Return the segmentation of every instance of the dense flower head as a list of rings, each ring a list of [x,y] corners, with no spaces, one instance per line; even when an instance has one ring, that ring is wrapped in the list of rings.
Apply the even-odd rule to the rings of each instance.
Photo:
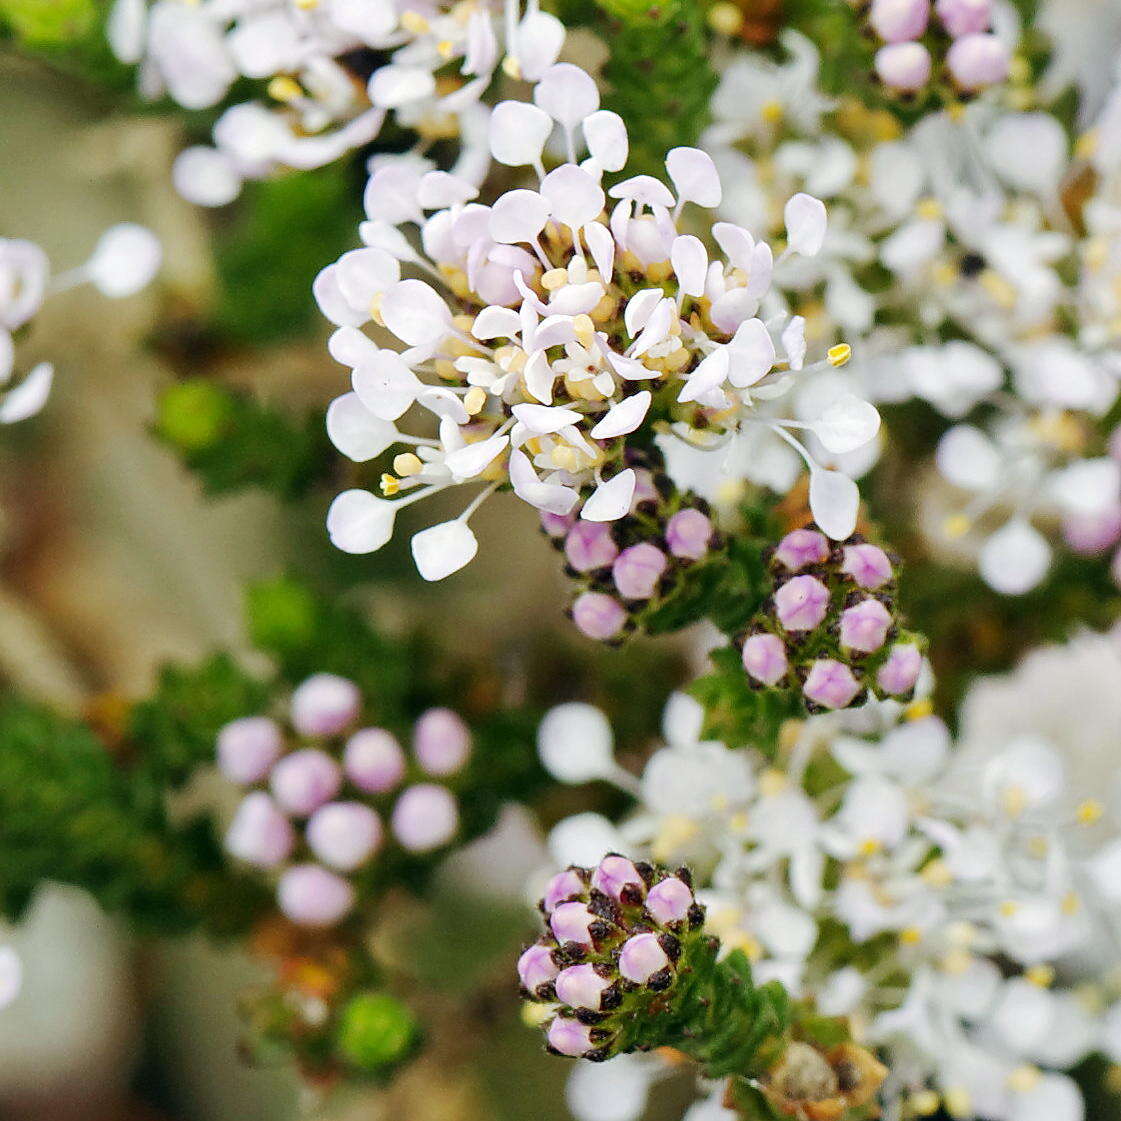
[[[710,158],[698,149],[676,148],[665,159],[670,186],[648,175],[635,176],[604,189],[602,177],[625,166],[628,144],[622,119],[602,109],[593,79],[572,65],[557,64],[536,84],[533,103],[502,102],[491,117],[491,148],[498,162],[536,169],[539,189],[513,189],[488,206],[475,202],[476,189],[457,176],[393,165],[375,171],[366,192],[365,248],[349,252],[322,272],[314,285],[321,309],[339,327],[330,343],[333,357],[353,369],[353,391],[332,403],[327,428],[337,447],[360,463],[405,445],[381,480],[382,497],[358,488],[340,494],[327,517],[330,536],[345,551],[367,553],[386,544],[399,508],[456,484],[483,487],[460,517],[416,534],[412,552],[425,579],[441,579],[470,561],[478,547],[467,521],[484,497],[504,486],[548,516],[611,523],[630,513],[641,480],[625,456],[631,433],[658,431],[703,447],[719,447],[725,438],[753,424],[777,433],[805,459],[811,471],[811,505],[826,531],[843,539],[855,525],[857,493],[849,478],[818,465],[788,428],[809,428],[831,452],[845,453],[873,439],[880,421],[874,408],[849,394],[836,398],[809,423],[758,412],[756,404],[787,392],[804,363],[803,323],[799,318],[764,322],[757,314],[770,282],[773,251],[731,222],[711,226],[712,247],[679,228],[686,206],[713,207],[721,200],[721,183]],[[825,235],[826,213],[818,200],[801,193],[786,203],[787,254],[816,254]],[[436,436],[407,435],[395,426],[416,405],[436,418]],[[570,161],[545,172],[545,144],[558,128]],[[396,338],[404,349],[381,349],[360,329],[371,321]],[[420,253],[396,226],[411,223],[420,230]],[[821,367],[847,362],[849,348],[839,347]]]
[[[378,864],[389,849],[419,857],[445,849],[460,831],[457,797],[448,785],[467,763],[472,747],[471,731],[456,713],[443,707],[424,712],[412,728],[412,757],[388,729],[362,725],[363,698],[356,684],[344,678],[322,672],[307,679],[292,692],[287,722],[264,715],[242,717],[222,727],[216,745],[218,767],[227,779],[246,790],[224,838],[227,851],[235,858],[274,877],[279,909],[296,925],[330,928],[350,914],[376,879]]]
[[[694,901],[691,876],[685,868],[672,873],[610,853],[593,869],[572,867],[553,876],[540,903],[546,933],[519,957],[518,971],[524,997],[548,1006],[552,1014],[546,1027],[547,1046],[553,1053],[602,1060],[612,1055],[622,1025],[647,1008],[655,995],[673,993],[680,969],[687,968],[693,948],[706,941],[701,932],[705,910]]]
[[[880,697],[910,697],[922,667],[921,640],[901,629],[896,604],[896,561],[878,546],[855,535],[840,543],[832,542],[813,524],[784,535],[771,552],[769,567],[773,590],[766,604],[739,639],[744,668],[752,684],[761,688],[798,688],[811,711],[847,708],[862,701],[869,691]]]
[[[221,104],[238,80],[258,82],[262,97],[226,108],[213,129],[213,145],[188,148],[176,161],[173,178],[183,196],[201,205],[222,206],[237,197],[243,181],[264,178],[279,168],[305,169],[323,166],[375,140],[391,113],[398,125],[417,134],[417,159],[434,142],[451,138],[461,141],[460,171],[477,181],[486,172],[485,134],[487,111],[480,100],[498,69],[533,80],[555,61],[565,38],[563,25],[531,0],[522,14],[515,0],[448,0],[411,7],[388,0],[116,0],[107,27],[110,45],[120,60],[139,65],[140,92],[149,99],[166,95],[190,110]]]
[[[872,0],[866,15],[868,29],[879,42],[874,61],[876,75],[889,92],[911,98],[932,88],[943,87],[947,98],[970,96],[1007,79],[1012,58],[1006,43],[991,31],[994,0]]]

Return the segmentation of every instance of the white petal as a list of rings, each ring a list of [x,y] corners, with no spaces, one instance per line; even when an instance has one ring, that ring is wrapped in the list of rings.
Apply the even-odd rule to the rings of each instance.
[[[475,318],[471,332],[476,339],[485,340],[501,337],[510,339],[517,338],[521,329],[521,320],[518,313],[508,308],[497,306],[489,306],[482,309]]]
[[[693,235],[682,235],[675,238],[671,247],[671,263],[680,285],[681,290],[692,297],[699,297],[704,294],[705,282],[708,266],[708,256],[703,243]]]
[[[574,410],[559,406],[550,406],[530,404],[514,405],[512,411],[517,420],[533,433],[539,435],[555,433],[568,426],[577,423],[582,419],[582,415]]]
[[[864,446],[875,437],[880,425],[880,416],[874,406],[851,393],[845,392],[840,395],[812,422],[811,429],[828,451],[835,455],[842,455]]]
[[[793,196],[787,203],[784,209],[784,214],[789,249],[805,256],[814,256],[820,251],[826,233],[827,219],[825,206],[821,201],[806,193],[800,193]]]
[[[638,291],[628,299],[624,312],[624,324],[629,335],[633,338],[637,336],[648,321],[653,311],[665,297],[664,291],[660,288],[651,288]]]
[[[995,590],[1006,595],[1021,595],[1036,587],[1045,577],[1051,562],[1051,548],[1041,534],[1022,518],[1014,518],[988,538],[980,552],[980,569],[982,577]]]
[[[600,214],[606,202],[602,188],[592,175],[576,165],[565,164],[551,171],[542,181],[540,189],[543,196],[548,200],[553,218],[574,229],[594,221]]]
[[[474,185],[455,175],[439,170],[435,170],[426,173],[421,179],[418,188],[418,202],[424,210],[437,210],[463,204],[475,198],[479,192]]]
[[[1002,470],[1002,460],[999,452],[990,439],[976,427],[969,425],[958,425],[949,429],[940,440],[936,452],[935,460],[939,473],[952,484],[966,490],[979,491],[989,490],[998,484]]]
[[[730,359],[729,349],[722,346],[705,357],[689,375],[678,397],[678,401],[683,403],[697,400],[714,389],[724,384],[728,374]]]
[[[527,81],[537,81],[556,60],[562,48],[566,34],[564,25],[554,15],[539,11],[528,11],[518,26],[515,37],[515,43],[510,45],[509,51],[518,61],[522,76]]]
[[[713,236],[731,264],[746,271],[750,270],[755,241],[751,234],[741,226],[725,222],[717,222],[712,228]]]
[[[727,334],[732,334],[746,321],[753,316],[758,307],[758,298],[753,296],[746,287],[736,287],[724,293],[713,302],[710,312],[710,317],[717,328]]]
[[[628,468],[607,481],[600,484],[584,504],[580,515],[583,520],[598,522],[614,521],[626,515],[630,509],[636,483],[636,477],[633,469]]]
[[[412,553],[419,573],[426,581],[438,581],[460,570],[474,558],[478,550],[477,539],[467,523],[457,519],[430,527],[414,535],[411,542]]]
[[[506,192],[495,203],[490,212],[488,226],[491,237],[502,243],[532,243],[540,234],[549,218],[550,208],[548,201],[538,192],[522,189]]]
[[[591,431],[590,435],[597,439],[610,439],[632,432],[640,426],[646,416],[652,397],[648,390],[643,390],[624,399],[612,407],[604,417]]]
[[[33,417],[44,407],[49,397],[53,383],[54,367],[50,362],[41,362],[34,367],[16,387],[6,392],[0,399],[0,424],[11,424]]]
[[[741,388],[752,385],[773,368],[776,356],[775,346],[768,330],[760,320],[752,318],[740,324],[728,346],[730,361],[729,376],[732,385]]]
[[[509,442],[508,435],[493,436],[484,441],[469,444],[445,457],[445,466],[458,481],[475,477],[488,467],[491,462],[503,451]]]
[[[629,144],[626,127],[622,119],[618,114],[608,110],[600,110],[588,116],[583,123],[583,130],[589,153],[606,171],[618,171],[624,167],[628,158]]]
[[[423,388],[423,384],[396,352],[388,350],[378,350],[353,370],[352,385],[363,405],[375,416],[388,421],[395,421],[411,406]]]
[[[548,69],[534,89],[534,103],[569,131],[574,128],[599,108],[599,94],[594,81],[585,71],[569,63],[558,63]]]
[[[368,309],[356,309],[344,297],[339,285],[339,273],[337,264],[331,264],[322,269],[315,277],[312,287],[313,295],[322,314],[332,323],[340,327],[360,327],[370,319]]]
[[[578,500],[579,495],[575,489],[557,484],[540,482],[527,456],[520,450],[514,450],[511,454],[509,464],[509,473],[512,486],[519,498],[538,509],[562,516],[569,514]]]
[[[199,206],[210,207],[221,207],[233,201],[240,194],[243,180],[235,161],[218,149],[202,145],[188,147],[176,157],[172,167],[172,181],[177,192],[187,201]]]
[[[107,297],[120,298],[132,295],[144,288],[155,276],[162,261],[162,247],[157,237],[147,228],[131,223],[122,223],[107,230],[101,237],[92,255],[84,267],[92,283]]]
[[[366,554],[380,549],[392,536],[396,511],[395,504],[379,498],[367,490],[353,489],[339,494],[332,503],[327,515],[327,530],[333,544],[342,551],[354,554]]]
[[[420,280],[410,279],[397,282],[387,291],[381,305],[381,314],[387,328],[398,338],[410,346],[432,346],[444,339],[451,329],[451,312],[442,298],[431,286]]]
[[[407,221],[420,222],[423,217],[417,198],[419,189],[420,176],[414,167],[396,163],[390,163],[378,168],[370,178],[364,191],[364,208],[369,221],[381,221],[394,226]]]
[[[537,736],[538,755],[547,772],[559,781],[571,784],[586,783],[611,774],[614,768],[613,748],[614,740],[611,726],[602,711],[589,704],[572,702],[549,709],[539,726]]]
[[[553,128],[553,119],[537,106],[515,101],[505,101],[496,105],[491,115],[489,128],[490,148],[495,160],[505,165],[516,167],[539,163],[546,142]]]
[[[837,471],[815,468],[810,471],[809,503],[814,520],[826,535],[835,540],[843,540],[850,536],[855,529],[859,505],[859,492],[855,483],[847,476]]]
[[[400,274],[399,262],[383,250],[369,247],[349,251],[343,254],[336,263],[338,288],[349,305],[356,308],[369,308],[376,297],[398,281]]]
[[[591,253],[597,269],[605,282],[609,282],[613,274],[615,247],[615,243],[610,231],[607,227],[599,223],[594,222],[586,225],[583,231],[584,238]]]
[[[369,81],[369,94],[371,102],[380,108],[393,109],[432,95],[436,90],[435,77],[428,68],[417,66],[390,65],[378,67]]]
[[[703,207],[711,208],[719,205],[722,195],[720,179],[716,168],[710,156],[698,148],[680,147],[670,150],[666,158],[666,167],[680,200],[693,202]]]
[[[1055,499],[1067,513],[1094,515],[1115,505],[1121,492],[1121,467],[1113,458],[1100,457],[1078,461],[1052,474],[1049,481],[1049,489]]]
[[[122,62],[133,65],[141,61],[144,51],[147,20],[147,0],[116,0],[106,22],[106,38],[115,57]]]
[[[793,316],[782,332],[781,341],[790,369],[797,371],[803,368],[806,351],[805,328],[805,319],[801,316]]]
[[[326,426],[329,437],[338,450],[355,462],[366,462],[382,454],[398,437],[397,430],[391,422],[377,417],[364,406],[356,393],[352,392],[336,398],[327,409]]]
[[[0,946],[0,1010],[10,1006],[16,999],[21,991],[23,974],[21,960],[15,950],[10,946]]]
[[[612,187],[608,193],[612,198],[634,200],[643,204],[670,207],[674,206],[675,200],[673,194],[663,183],[649,175],[640,175],[628,179]]]

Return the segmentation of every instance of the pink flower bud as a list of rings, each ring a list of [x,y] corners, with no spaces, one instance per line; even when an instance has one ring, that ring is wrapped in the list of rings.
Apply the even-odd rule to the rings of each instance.
[[[878,50],[875,57],[875,72],[887,87],[899,92],[915,92],[925,86],[931,77],[932,63],[928,49],[919,42],[905,42],[886,45]]]
[[[602,641],[607,641],[619,635],[627,620],[626,610],[617,600],[603,593],[593,592],[585,592],[578,597],[572,608],[573,620],[578,629],[588,637]]]
[[[558,1016],[551,1023],[546,1034],[547,1045],[560,1054],[571,1057],[580,1057],[596,1048],[591,1039],[591,1028],[574,1019]]]
[[[670,518],[666,526],[665,536],[667,545],[672,555],[680,559],[697,560],[703,559],[709,549],[714,530],[711,520],[701,511],[695,508],[686,508],[679,511]]]
[[[566,968],[560,972],[555,981],[556,994],[559,1001],[575,1009],[584,1008],[599,1012],[602,994],[610,985],[611,981],[601,977],[597,974],[593,965],[586,963]]]
[[[404,777],[406,770],[405,756],[395,737],[386,730],[378,728],[363,728],[354,733],[347,742],[343,758],[343,767],[350,782],[363,791],[374,794],[387,792],[395,788]]]
[[[838,661],[831,659],[819,659],[813,663],[803,687],[803,693],[810,701],[830,709],[839,709],[848,707],[860,691],[860,686],[849,667]]]
[[[254,791],[242,799],[225,837],[225,848],[234,858],[261,868],[274,868],[288,858],[295,844],[295,836],[291,823],[278,808],[268,794]]]
[[[533,945],[524,951],[518,960],[517,967],[519,977],[524,988],[531,993],[535,993],[541,986],[550,983],[557,977],[559,970],[553,958],[552,952],[547,946]]]
[[[777,635],[760,633],[748,637],[744,642],[742,654],[743,664],[746,671],[753,679],[769,687],[775,685],[786,676],[789,666],[784,643]]]
[[[1121,538],[1121,506],[1115,506],[1092,514],[1069,514],[1063,518],[1062,528],[1064,540],[1073,551],[1088,556],[1097,555],[1106,551]]]
[[[283,745],[281,729],[277,723],[268,717],[256,716],[236,720],[226,725],[220,730],[217,740],[218,767],[229,780],[242,785],[249,785],[264,779],[279,756]]]
[[[823,583],[813,576],[803,575],[793,578],[779,588],[774,596],[776,618],[785,630],[795,632],[812,630],[821,624],[825,617],[829,603],[829,591]]]
[[[774,558],[791,572],[797,572],[811,565],[824,563],[830,555],[830,546],[824,535],[815,530],[799,529],[788,533],[775,548]]]
[[[917,647],[911,644],[900,643],[893,646],[887,659],[877,672],[877,684],[882,691],[890,695],[901,695],[909,693],[915,686],[922,668],[922,656]]]
[[[329,927],[334,925],[350,911],[354,902],[353,886],[339,876],[315,864],[294,865],[283,873],[277,886],[277,896],[280,909],[292,922],[309,927]]]
[[[896,43],[919,38],[925,33],[930,13],[930,0],[873,0],[869,15],[869,22],[872,28],[881,39],[889,43]]]
[[[553,911],[549,919],[550,928],[560,944],[574,942],[591,948],[593,943],[589,930],[591,924],[597,920],[583,902],[566,902],[558,905]]]
[[[987,33],[977,33],[962,36],[954,41],[946,55],[947,66],[956,85],[964,91],[972,92],[1004,81],[1008,76],[1010,65],[1010,55],[1007,47],[994,35]]]
[[[670,876],[656,884],[649,891],[646,901],[646,908],[655,921],[663,925],[685,920],[694,901],[694,896],[689,886],[676,876]]]
[[[392,813],[391,828],[401,846],[412,852],[428,852],[443,846],[451,840],[457,830],[459,822],[458,808],[454,796],[443,786],[432,784],[418,784],[405,790],[398,799]]]
[[[655,974],[666,968],[671,962],[659,943],[658,936],[652,933],[640,933],[629,938],[622,948],[619,959],[619,973],[626,979],[639,984],[645,984]]]
[[[885,552],[877,546],[869,544],[858,544],[844,547],[841,571],[848,576],[860,587],[867,590],[874,590],[889,582],[893,576],[893,569],[890,561]]]
[[[306,838],[309,846],[317,858],[330,867],[343,872],[352,871],[368,861],[380,846],[383,832],[380,818],[374,810],[360,802],[333,802],[319,808],[309,819],[306,829]]]
[[[449,775],[461,770],[471,751],[471,735],[465,723],[456,713],[446,708],[433,708],[422,714],[415,725],[413,735],[413,750],[420,765],[428,774],[440,776]]]
[[[873,653],[883,646],[892,623],[891,615],[885,606],[877,600],[868,598],[844,610],[840,620],[840,640],[842,647],[862,653]]]
[[[571,868],[552,876],[545,890],[543,900],[544,909],[547,914],[551,913],[559,903],[569,900],[573,897],[583,895],[586,890],[586,885],[580,876]]]
[[[992,0],[936,0],[935,10],[946,30],[952,37],[956,37],[988,30],[991,26],[992,10]]]
[[[550,538],[560,538],[566,535],[575,522],[575,515],[559,515],[544,511],[540,511],[540,522],[543,529]]]
[[[633,862],[621,855],[611,854],[603,858],[593,872],[591,883],[593,887],[616,900],[621,900],[625,891],[629,889],[640,896],[645,892],[645,885]]]
[[[567,561],[578,572],[583,573],[611,565],[620,552],[612,537],[611,524],[580,521],[575,524],[566,536],[564,550]]]
[[[272,770],[270,785],[275,799],[284,810],[295,816],[306,816],[336,796],[341,785],[341,772],[335,760],[321,750],[308,748],[294,752],[282,758]]]
[[[293,726],[301,735],[318,737],[336,735],[355,722],[361,709],[361,696],[356,684],[335,674],[314,674],[295,689],[291,701],[291,715]]]
[[[645,541],[625,549],[613,563],[612,574],[616,588],[625,600],[645,600],[653,596],[667,565],[665,554],[655,546]]]

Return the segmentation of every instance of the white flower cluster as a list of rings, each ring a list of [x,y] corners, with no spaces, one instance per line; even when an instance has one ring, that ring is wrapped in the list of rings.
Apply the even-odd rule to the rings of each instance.
[[[601,108],[594,80],[575,66],[557,63],[536,84],[532,102],[502,101],[491,115],[490,151],[502,165],[535,168],[538,189],[515,188],[486,205],[476,202],[477,189],[459,176],[395,162],[377,169],[365,192],[364,248],[349,252],[318,275],[314,291],[324,313],[338,328],[330,343],[332,356],[353,370],[353,390],[332,404],[327,427],[336,447],[360,463],[399,443],[407,446],[380,481],[384,498],[359,488],[341,493],[331,508],[327,527],[336,546],[355,553],[371,552],[388,542],[399,509],[455,485],[483,487],[459,517],[415,535],[412,553],[425,579],[440,579],[468,563],[478,546],[467,520],[488,494],[508,484],[524,501],[546,513],[608,523],[627,515],[636,499],[636,472],[626,465],[626,436],[644,428],[711,452],[749,427],[760,426],[795,450],[810,468],[810,502],[817,524],[838,540],[852,533],[859,499],[851,479],[820,464],[790,430],[808,429],[830,453],[849,453],[873,440],[880,420],[874,408],[850,393],[836,396],[810,420],[783,416],[770,403],[793,387],[800,372],[843,365],[850,351],[842,345],[815,367],[806,367],[802,318],[763,316],[774,263],[771,247],[732,222],[703,226],[708,241],[684,231],[684,209],[719,206],[723,189],[711,159],[699,149],[677,148],[666,155],[667,184],[644,174],[604,187],[603,178],[626,164],[629,140],[621,118]],[[779,259],[817,254],[827,231],[821,202],[802,192],[785,204],[786,247]],[[415,405],[435,418],[435,435],[404,434],[395,425]],[[545,172],[546,147],[557,130],[568,160]],[[382,347],[361,329],[373,323],[396,343]],[[401,227],[419,232],[419,249]]]
[[[26,331],[48,296],[87,282],[95,286],[103,296],[116,299],[135,294],[152,280],[161,265],[162,251],[159,241],[145,228],[127,222],[110,228],[102,235],[89,259],[82,265],[52,278],[48,256],[38,245],[23,239],[0,239],[0,424],[12,424],[32,417],[42,409],[50,394],[54,377],[53,363],[41,361],[14,384],[16,335]]]
[[[1038,693],[1044,668],[1049,692],[1076,677],[1083,692],[1109,689],[1121,664],[1119,637],[1090,637],[1050,653],[1047,664],[1001,688],[1002,707],[987,729],[955,747],[945,725],[922,702],[903,712],[892,702],[788,725],[775,760],[701,739],[701,708],[683,694],[673,697],[664,720],[666,743],[649,760],[639,781],[614,764],[611,728],[599,710],[575,703],[550,711],[539,730],[539,755],[554,777],[571,784],[605,779],[635,797],[639,806],[619,827],[590,813],[562,821],[550,836],[551,853],[561,866],[615,851],[694,868],[710,925],[726,946],[747,952],[760,980],[779,979],[792,993],[813,996],[822,1014],[851,1016],[861,1037],[881,1048],[891,1072],[885,1091],[887,1117],[924,1116],[943,1106],[953,1117],[1013,1121],[1081,1121],[1084,1103],[1067,1071],[1096,1051],[1121,1061],[1121,990],[1115,986],[1121,959],[1121,785],[1108,790],[1086,776],[1077,729],[1046,719]],[[600,1121],[610,1074],[576,1070],[571,1100],[581,1121]],[[638,1117],[646,1085],[666,1072],[646,1059],[619,1065],[618,1075]],[[597,1085],[599,1095],[580,1089],[584,1080]],[[1065,727],[1066,742],[1052,738],[1056,727]],[[1000,716],[1015,706],[1018,723]]]
[[[745,53],[729,63],[713,100],[714,122],[702,141],[725,177],[738,185],[721,204],[724,216],[760,231],[775,228],[774,198],[802,189],[822,198],[830,208],[830,224],[821,252],[811,261],[795,260],[773,277],[791,312],[806,317],[808,338],[823,344],[842,335],[855,343],[858,358],[845,372],[852,390],[884,406],[921,399],[949,421],[935,464],[956,494],[932,534],[975,556],[983,578],[1001,594],[1022,594],[1044,580],[1053,552],[1044,531],[1057,520],[1076,523],[1086,539],[1117,518],[1120,473],[1093,433],[1121,392],[1121,209],[1121,89],[1104,99],[1074,148],[1057,116],[1042,110],[1012,109],[997,92],[962,110],[927,115],[906,131],[892,117],[823,98],[818,85],[818,53],[809,41],[788,30],[783,64]],[[750,469],[783,481],[782,449],[772,448]],[[1093,188],[1075,213],[1067,194],[1079,179]],[[861,462],[845,464],[857,476],[874,462],[875,444]]]
[[[440,139],[461,139],[460,173],[477,182],[486,172],[485,136],[487,111],[481,100],[501,62],[508,74],[533,80],[555,61],[565,38],[562,24],[530,0],[522,15],[515,0],[440,0],[409,4],[385,0],[116,0],[108,24],[109,43],[121,61],[139,64],[139,89],[149,99],[166,95],[189,110],[218,106],[241,78],[263,83],[266,97],[236,104],[224,111],[213,129],[213,146],[193,146],[180,155],[173,170],[176,185],[184,197],[203,206],[221,206],[236,198],[245,179],[261,179],[279,168],[308,169],[326,165],[375,140],[390,113],[399,125],[417,133],[419,155]]]

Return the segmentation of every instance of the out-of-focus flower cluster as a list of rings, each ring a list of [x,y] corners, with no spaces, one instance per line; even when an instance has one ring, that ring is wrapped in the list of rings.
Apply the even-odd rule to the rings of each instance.
[[[167,95],[186,109],[207,109],[220,104],[244,78],[259,84],[260,96],[225,109],[213,128],[213,146],[190,147],[179,156],[174,169],[175,184],[186,198],[204,206],[221,206],[238,197],[243,181],[263,178],[280,169],[308,169],[326,165],[374,141],[390,114],[399,127],[415,132],[418,157],[442,139],[461,142],[459,173],[477,183],[489,166],[485,143],[487,110],[481,100],[500,64],[508,74],[533,80],[555,61],[565,37],[562,24],[531,1],[523,15],[515,0],[406,5],[387,0],[116,0],[107,26],[110,45],[121,61],[139,65],[139,89],[150,100]]]
[[[467,762],[472,746],[471,733],[460,717],[447,708],[429,709],[413,725],[411,760],[389,730],[360,726],[363,701],[357,685],[336,675],[319,674],[307,679],[294,691],[285,725],[268,716],[245,716],[223,727],[217,742],[217,761],[225,777],[249,790],[238,807],[225,837],[226,848],[233,857],[275,876],[278,908],[294,923],[315,928],[332,927],[352,913],[377,884],[379,865],[399,854],[424,855],[446,849],[458,834],[459,814],[456,796],[448,784]]]
[[[680,229],[686,206],[715,207],[723,194],[712,160],[701,150],[677,147],[665,159],[670,186],[646,174],[604,188],[601,179],[627,162],[628,136],[620,117],[601,108],[594,80],[573,65],[558,64],[545,73],[529,102],[502,102],[491,118],[490,145],[498,163],[536,169],[539,189],[515,188],[488,205],[472,202],[478,191],[461,177],[394,164],[375,171],[366,190],[365,248],[349,252],[317,277],[319,306],[338,328],[330,344],[334,358],[353,369],[353,391],[333,403],[327,425],[335,445],[360,463],[404,443],[381,482],[382,495],[355,488],[338,496],[327,519],[333,541],[348,552],[371,552],[388,542],[399,509],[455,485],[482,487],[459,517],[415,534],[411,547],[422,577],[439,580],[471,561],[478,547],[467,520],[489,494],[503,486],[546,514],[602,525],[627,516],[635,502],[639,479],[627,460],[628,439],[654,431],[703,449],[717,449],[743,431],[759,426],[794,449],[810,468],[810,502],[819,525],[833,537],[847,537],[855,523],[858,494],[849,477],[821,465],[790,431],[808,428],[831,454],[847,454],[873,440],[880,420],[874,408],[850,393],[833,397],[809,422],[776,414],[768,404],[800,379],[806,351],[801,317],[759,318],[775,264],[770,246],[733,222],[711,226],[711,245]],[[826,213],[819,200],[800,192],[784,208],[787,245],[779,259],[818,253],[826,232]],[[436,418],[435,436],[403,433],[395,425],[415,404]],[[545,172],[545,145],[558,128],[568,161]],[[373,321],[405,349],[381,348],[361,329]],[[839,345],[814,370],[844,365],[850,350]],[[420,251],[398,227],[411,225],[420,230]]]
[[[601,847],[669,862],[688,861],[695,872],[697,899],[708,908],[706,928],[747,954],[760,981],[780,980],[792,994],[812,996],[823,1014],[852,1016],[858,1039],[876,1044],[891,1072],[885,1087],[887,1109],[925,1114],[943,1106],[954,1116],[1018,1121],[1034,1116],[1076,1121],[1084,1110],[1078,1085],[1066,1074],[1092,1052],[1121,1057],[1121,994],[1107,965],[1116,960],[1120,791],[1074,788],[1070,745],[1020,730],[955,746],[945,725],[920,701],[906,711],[892,701],[788,724],[772,757],[703,740],[701,707],[680,694],[671,701],[664,724],[667,743],[651,756],[638,783],[612,762],[612,734],[604,718],[586,705],[563,706],[548,715],[538,740],[543,761],[561,781],[611,780],[636,797],[638,808],[617,827],[589,813],[561,822],[549,841],[556,860],[589,859]],[[1116,636],[1053,652],[1083,677],[1092,651],[1101,683],[1117,666]],[[660,1076],[652,1062],[642,1069],[648,1082]],[[624,1080],[635,1077],[634,1067],[619,1067]],[[1032,720],[1028,701],[1020,727]]]
[[[90,283],[104,296],[113,299],[129,297],[148,285],[158,271],[163,256],[159,242],[149,230],[129,222],[109,228],[100,238],[90,258],[84,264],[52,277],[48,256],[37,244],[24,239],[0,239],[0,424],[10,424],[30,418],[42,410],[50,394],[55,374],[53,363],[42,360],[13,384],[16,374],[16,342],[31,326],[47,297],[84,283]]]

